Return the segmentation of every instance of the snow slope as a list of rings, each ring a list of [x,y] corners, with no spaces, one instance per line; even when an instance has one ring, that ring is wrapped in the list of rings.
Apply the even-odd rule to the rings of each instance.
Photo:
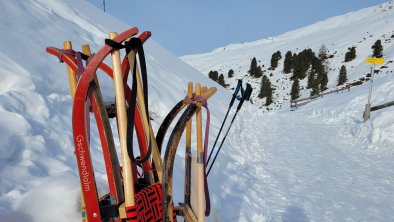
[[[328,55],[333,55],[333,58],[327,60],[329,82],[327,87],[332,89],[336,87],[339,70],[342,65],[346,65],[349,82],[353,82],[369,73],[369,66],[365,62],[365,58],[372,56],[372,51],[371,47],[377,39],[381,39],[384,50],[384,56],[387,62],[394,60],[394,9],[390,9],[389,3],[380,5],[345,14],[328,19],[297,30],[291,31],[275,37],[270,37],[252,42],[246,42],[239,44],[234,44],[216,49],[209,53],[184,56],[182,59],[187,62],[200,71],[207,75],[210,70],[216,70],[220,73],[224,74],[226,82],[233,87],[236,85],[236,79],[241,78],[251,82],[255,90],[254,95],[255,99],[254,101],[257,106],[263,107],[264,101],[257,98],[260,88],[261,79],[251,78],[247,73],[250,68],[251,59],[255,57],[275,89],[274,94],[274,103],[268,108],[277,110],[283,108],[288,108],[290,97],[289,95],[292,82],[289,78],[292,74],[283,74],[283,63],[286,52],[298,53],[305,49],[310,48],[317,54],[322,45],[325,45],[328,50]],[[276,70],[269,70],[271,57],[275,51],[280,51],[282,56],[280,61]],[[345,54],[352,45],[356,47],[357,58],[351,62],[343,63]],[[305,89],[301,91],[302,97],[308,97],[310,93],[306,88],[307,83],[306,79],[300,83]],[[227,74],[230,69],[234,69],[235,75],[233,78],[227,78]],[[389,70],[393,70],[393,63],[388,63]],[[381,73],[387,74],[387,69],[382,68]]]
[[[71,40],[75,48],[87,43],[92,46],[92,51],[98,51],[110,31],[123,31],[129,26],[99,10],[85,1],[73,0],[62,1],[44,0],[33,0],[31,1],[0,1],[0,7],[4,9],[1,15],[0,28],[3,34],[0,46],[0,139],[0,218],[6,218],[5,221],[78,221],[80,216],[78,209],[79,181],[73,149],[73,143],[71,131],[71,102],[65,66],[59,63],[57,58],[44,52],[47,46],[62,47],[64,40]],[[185,96],[188,81],[198,82],[208,86],[216,86],[214,83],[150,39],[146,45],[147,60],[150,79],[150,110],[155,119],[154,126],[156,130],[172,106]],[[103,182],[105,175],[103,160],[100,154],[98,136],[92,136],[94,166],[100,171],[95,175]],[[216,95],[219,99],[212,101],[211,107],[223,107],[231,94],[220,88]],[[104,78],[101,83],[106,99],[113,99],[113,83]],[[214,123],[218,124],[218,116],[223,115],[224,110],[218,109],[213,118]]]
[[[216,164],[209,177],[212,205],[212,212],[207,221],[394,221],[393,145],[394,121],[393,108],[374,112],[369,122],[362,122],[362,112],[367,99],[368,85],[362,85],[347,93],[327,96],[303,107],[295,112],[291,112],[286,109],[272,113],[266,113],[249,104],[245,104],[235,122]],[[79,204],[79,182],[73,149],[71,129],[71,101],[64,64],[59,64],[57,58],[45,53],[45,46],[61,47],[63,40],[72,40],[75,48],[86,43],[91,44],[93,51],[97,51],[109,31],[122,31],[128,26],[83,1],[75,0],[32,0],[28,1],[0,1],[0,7],[4,9],[1,15],[0,26],[3,34],[0,49],[0,220],[5,222],[34,221],[80,221]],[[155,130],[172,106],[185,95],[187,81],[198,81],[207,86],[217,85],[150,39],[146,45],[146,52],[149,76],[150,107]],[[231,94],[221,88],[209,102],[212,115],[211,135],[217,134]],[[382,75],[376,79],[372,101],[378,103],[391,101],[394,94],[393,75]],[[92,133],[92,153],[99,189],[105,193],[105,173],[96,131]],[[183,153],[179,151],[175,171],[175,199],[181,202],[183,163]],[[100,82],[107,100],[112,98],[112,83],[104,78]]]

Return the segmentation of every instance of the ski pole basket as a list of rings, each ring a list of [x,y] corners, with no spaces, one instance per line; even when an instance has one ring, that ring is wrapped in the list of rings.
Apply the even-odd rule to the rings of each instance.
[[[163,122],[155,137],[149,116],[148,107],[148,79],[143,44],[151,37],[151,32],[142,32],[137,38],[138,28],[131,28],[119,34],[112,32],[102,48],[97,53],[92,54],[88,45],[82,46],[82,52],[73,50],[71,42],[65,42],[63,49],[52,47],[45,48],[48,53],[58,57],[60,61],[66,63],[71,96],[73,105],[72,112],[72,121],[75,152],[80,179],[81,193],[81,205],[82,221],[96,222],[109,221],[117,222],[124,221],[176,221],[176,216],[184,216],[186,221],[204,221],[205,216],[209,215],[209,194],[205,171],[206,167],[207,140],[210,128],[205,129],[205,146],[203,146],[201,109],[205,106],[208,115],[207,101],[216,91],[215,87],[209,88],[197,84],[194,93],[192,82],[188,86],[188,95],[174,107]],[[186,144],[185,201],[179,206],[174,207],[172,195],[172,183],[175,154],[181,137],[184,130],[186,130]],[[109,192],[99,198],[91,155],[90,133],[91,129],[90,122],[91,116],[95,118],[96,125],[101,144],[101,148],[104,160]],[[104,102],[97,75],[99,69],[113,80],[115,92],[115,102],[109,104]],[[167,130],[177,115],[184,108],[186,108],[176,125],[168,140],[164,160],[161,159],[160,151]],[[192,156],[191,151],[191,118],[196,116],[197,148],[197,156]],[[115,118],[120,147],[115,147],[115,140],[110,123],[110,118]],[[133,140],[135,136],[138,141],[138,149],[140,156],[134,156]],[[193,165],[197,171],[196,178],[192,178],[191,170]],[[106,57],[111,57],[112,62],[111,66],[103,62]],[[191,191],[190,186],[197,186],[196,195]],[[124,49],[126,53],[122,60],[119,51]],[[130,87],[127,81],[130,75],[133,81]],[[193,198],[197,198],[196,205],[192,205]],[[121,161],[117,154],[120,149]],[[209,126],[209,114],[206,120]]]

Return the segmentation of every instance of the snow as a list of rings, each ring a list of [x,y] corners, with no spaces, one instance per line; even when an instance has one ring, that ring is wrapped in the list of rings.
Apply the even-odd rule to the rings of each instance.
[[[393,157],[394,107],[373,112],[370,120],[364,123],[362,115],[368,94],[368,84],[363,84],[346,92],[324,96],[295,111],[289,111],[285,98],[286,90],[277,90],[278,94],[275,98],[283,101],[282,108],[272,112],[263,112],[258,101],[254,101],[256,105],[245,103],[235,121],[209,178],[212,204],[212,211],[208,221],[394,221],[394,215],[394,162]],[[4,34],[0,46],[0,216],[4,222],[35,221],[80,221],[80,188],[71,132],[71,102],[65,65],[58,63],[58,59],[45,53],[45,46],[61,47],[64,40],[71,40],[75,49],[89,42],[93,51],[97,51],[110,31],[121,31],[127,28],[126,24],[102,12],[85,1],[73,0],[56,1],[50,0],[32,0],[28,1],[0,1],[2,9],[0,28]],[[238,79],[248,69],[251,57],[259,55],[264,64],[275,51],[302,49],[308,46],[316,50],[324,43],[331,52],[338,51],[330,65],[335,68],[342,64],[344,53],[350,45],[357,45],[357,59],[348,64],[354,69],[348,68],[349,78],[355,80],[369,72],[369,65],[364,64],[364,60],[371,52],[370,47],[376,39],[384,34],[389,37],[393,34],[394,10],[388,12],[384,5],[365,9],[329,19],[305,28],[251,43],[237,44],[210,53],[183,58],[205,74],[211,69],[220,67],[225,71],[232,66]],[[188,81],[199,82],[205,85],[218,87],[218,91],[209,101],[211,116],[211,145],[229,105],[231,94],[179,59],[154,41],[154,29],[153,34],[153,39],[149,39],[145,46],[149,77],[150,114],[154,116],[153,127],[157,129],[173,105],[185,96]],[[373,105],[392,101],[394,90],[392,71],[393,67],[391,62],[387,68],[376,76],[372,98]],[[108,189],[104,182],[106,177],[96,129],[92,127],[92,155],[99,189],[102,194]],[[174,189],[176,202],[182,201],[184,157],[181,142],[175,165]],[[112,82],[99,73],[100,83],[106,100],[114,99]],[[391,42],[384,44],[385,61],[393,60],[394,50]],[[277,69],[272,80],[279,79],[279,83],[289,83]],[[334,85],[337,68],[331,74],[330,86]],[[253,83],[256,88],[259,80],[249,79]],[[233,107],[230,117],[236,112]]]

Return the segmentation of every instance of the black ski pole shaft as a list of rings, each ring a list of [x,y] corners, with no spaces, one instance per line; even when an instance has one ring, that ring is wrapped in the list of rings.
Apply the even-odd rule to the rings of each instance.
[[[230,102],[229,107],[226,114],[219,131],[217,136],[213,145],[206,163],[208,165],[218,140],[225,123],[229,113],[233,105],[238,93],[242,86],[242,81],[243,80],[239,79],[237,85],[237,86],[233,94],[232,98]]]
[[[206,164],[208,164],[210,160],[216,145],[219,137],[221,133],[222,130],[227,118],[230,111],[231,107],[229,107],[226,114],[221,126],[218,134],[213,145],[208,158]]]
[[[244,96],[242,98],[237,107],[236,113],[235,113],[229,126],[224,137],[223,138],[221,143],[217,151],[211,164],[208,169],[207,173],[207,177],[208,176],[212,168],[213,164],[214,164],[219,153],[229,132],[236,117],[243,104],[245,100],[248,101],[249,101],[251,94],[253,89],[252,89],[250,84],[247,84],[247,85]]]
[[[232,120],[229,126],[223,139],[222,140],[222,141],[213,159],[212,163],[209,167],[207,172],[207,176],[208,176],[212,168],[213,164],[214,164],[219,153],[226,138],[231,127],[238,112],[238,109],[237,111],[232,119]]]

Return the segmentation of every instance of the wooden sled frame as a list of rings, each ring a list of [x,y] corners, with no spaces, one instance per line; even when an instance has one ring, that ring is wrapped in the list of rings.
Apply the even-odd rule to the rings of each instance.
[[[88,136],[86,130],[87,117],[85,109],[77,110],[90,101],[96,120],[101,141],[106,168],[110,192],[108,197],[110,201],[119,204],[124,202],[124,196],[120,182],[115,179],[114,175],[118,174],[120,179],[120,172],[119,163],[115,151],[112,134],[107,117],[107,115],[98,85],[95,80],[95,71],[99,68],[113,79],[113,72],[111,68],[103,62],[104,58],[113,50],[108,46],[104,46],[93,58],[88,65],[84,73],[80,78],[78,82],[78,87],[76,87],[75,98],[73,109],[74,140],[79,171],[80,171],[81,187],[86,206],[86,215],[89,221],[102,221],[99,203],[104,201],[98,198],[93,170],[93,166],[90,159],[89,144],[87,140]],[[76,58],[65,53],[61,53],[62,50],[53,47],[49,47],[45,50],[51,54],[57,56],[66,63],[68,68],[72,71],[69,77],[74,77],[78,71],[78,67]],[[138,139],[140,146],[140,153],[146,152],[145,136],[139,109],[136,107],[135,125]],[[120,34],[115,40],[121,42],[128,39],[138,33],[138,28],[131,28]],[[125,83],[130,69],[127,58],[124,58],[121,65],[122,75]],[[150,32],[143,32],[139,37],[143,43],[151,36]],[[126,84],[124,89],[126,98],[130,98],[131,92],[130,88]],[[70,82],[71,94],[74,98],[73,86]]]
[[[163,217],[163,221],[176,221],[173,203],[166,203],[166,198],[172,195],[172,175],[161,169],[162,161],[160,155],[161,142],[157,144],[149,118],[146,113],[139,70],[137,66],[132,65],[136,62],[136,51],[132,51],[121,61],[119,51],[105,44],[90,60],[81,76],[77,77],[79,63],[77,56],[67,53],[60,49],[53,47],[46,48],[47,52],[58,57],[61,61],[66,63],[70,84],[70,92],[73,102],[73,130],[75,149],[81,185],[82,221],[96,222],[111,221],[135,221],[139,221],[136,202],[148,197],[152,191],[156,195],[163,193],[163,198],[159,198],[161,202],[154,201],[158,204],[164,204],[160,211],[167,217]],[[153,148],[152,153],[152,159],[154,166],[149,160],[143,164],[142,169],[151,169],[153,165],[157,174],[155,179],[153,174],[148,175],[151,187],[136,194],[137,172],[136,164],[131,162],[127,152],[125,130],[127,119],[125,114],[127,105],[131,95],[131,90],[127,83],[130,67],[136,67],[137,77],[137,101],[134,119],[141,156],[147,153],[148,140]],[[185,203],[175,208],[180,216],[184,216],[187,221],[204,221],[204,189],[202,179],[204,172],[202,164],[198,164],[198,195],[199,211],[196,215],[190,207],[191,159],[191,122],[188,120],[186,153],[190,153],[186,158],[187,170],[185,178]],[[109,187],[109,194],[99,198],[96,186],[92,161],[90,155],[89,127],[90,107],[95,116],[102,148]],[[118,131],[121,145],[122,169],[117,158],[112,132],[109,122],[108,115],[101,93],[96,73],[99,68],[110,77],[114,79],[116,100]],[[192,116],[197,113],[197,143],[198,157],[202,152],[201,102],[196,101],[191,104],[182,103],[179,111],[185,107],[195,107]],[[138,33],[138,28],[131,28],[119,34],[110,33],[110,38],[116,42],[121,43],[128,40]],[[216,88],[208,89],[197,84],[195,95],[201,95],[208,99],[216,92]],[[144,32],[138,37],[143,43],[151,36],[150,32]],[[103,62],[104,58],[111,54],[112,60],[112,68]],[[85,44],[82,49],[84,55],[90,56],[90,48]],[[188,97],[193,98],[193,86],[189,82],[188,89]],[[65,42],[64,49],[72,49],[71,42]],[[173,165],[166,168],[172,172]],[[165,180],[162,184],[162,176]]]

